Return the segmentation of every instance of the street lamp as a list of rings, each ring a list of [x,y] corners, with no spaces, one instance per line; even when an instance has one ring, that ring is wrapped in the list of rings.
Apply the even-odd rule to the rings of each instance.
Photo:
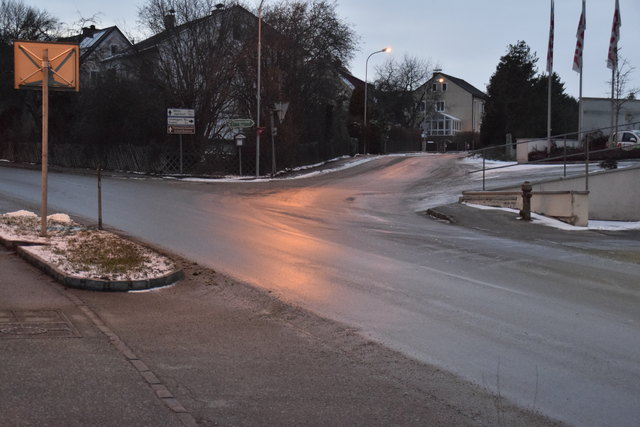
[[[259,177],[259,173],[260,163],[259,159],[260,153],[260,119],[261,93],[261,48],[262,44],[261,40],[262,36],[262,9],[264,0],[261,0],[258,9],[258,48],[257,57],[257,97],[256,130],[256,177]]]
[[[363,139],[364,143],[363,150],[365,155],[367,151],[366,146],[366,138],[367,116],[367,101],[368,89],[367,91],[368,83],[367,77],[368,73],[368,62],[371,57],[372,56],[379,53],[387,53],[391,51],[391,47],[386,47],[382,49],[373,52],[367,57],[365,65],[365,80],[364,103],[363,132]]]

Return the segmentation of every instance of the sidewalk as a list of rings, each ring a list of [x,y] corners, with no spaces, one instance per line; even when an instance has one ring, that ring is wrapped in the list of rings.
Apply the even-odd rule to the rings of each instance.
[[[129,426],[235,425],[494,425],[503,422],[508,425],[551,425],[548,420],[511,404],[447,373],[409,359],[372,342],[351,329],[282,303],[263,292],[186,261],[181,261],[187,278],[176,286],[143,293],[108,293],[65,289],[5,249],[0,250],[0,412],[4,425]]]
[[[81,308],[65,295],[66,291],[41,272],[5,249],[0,247],[0,414],[1,425],[46,425],[85,426],[90,425],[113,426],[182,426],[177,415],[159,400],[151,388],[110,342],[109,338],[94,325]]]
[[[591,230],[568,231],[517,219],[517,214],[498,210],[483,210],[457,203],[432,208],[429,213],[441,219],[449,220],[453,226],[460,226],[476,230],[489,235],[516,240],[525,241],[548,246],[569,248],[573,250],[577,249],[594,255],[623,261],[640,262],[640,230],[611,231]]]

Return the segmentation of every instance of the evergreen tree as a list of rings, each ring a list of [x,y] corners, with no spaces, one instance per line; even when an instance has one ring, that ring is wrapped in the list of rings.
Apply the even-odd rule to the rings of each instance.
[[[490,145],[500,145],[505,143],[505,134],[510,133],[514,139],[532,137],[545,137],[547,132],[548,88],[548,75],[536,75],[536,63],[538,59],[523,40],[509,46],[507,54],[502,57],[487,89],[489,97],[485,105],[485,111],[481,131],[481,144],[485,146]],[[556,135],[576,131],[578,110],[577,101],[565,93],[564,85],[555,72],[552,77],[552,134]]]
[[[481,145],[503,145],[506,133],[511,133],[515,137],[527,137],[528,125],[531,119],[532,110],[531,106],[537,58],[535,53],[531,53],[529,46],[522,40],[513,45],[509,45],[507,54],[502,56],[495,72],[491,77],[487,92],[489,97],[485,105],[485,112],[481,129]]]

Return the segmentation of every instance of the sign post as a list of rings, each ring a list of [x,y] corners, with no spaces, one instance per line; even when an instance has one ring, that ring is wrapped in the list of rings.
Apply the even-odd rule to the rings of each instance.
[[[47,207],[48,197],[48,109],[49,87],[49,69],[50,67],[48,55],[48,49],[43,49],[42,60],[42,156],[41,161],[42,165],[41,178],[41,236],[46,236],[47,230],[47,219],[48,205]]]
[[[41,212],[41,229],[40,236],[47,236],[46,220],[47,216],[48,174],[48,107],[49,89],[58,90],[79,91],[79,46],[75,44],[65,44],[49,42],[38,42],[14,40],[14,89],[42,89],[42,133]]]
[[[182,134],[195,134],[195,110],[193,109],[167,108],[167,128],[168,134],[179,134],[179,173],[183,174],[183,153]]]

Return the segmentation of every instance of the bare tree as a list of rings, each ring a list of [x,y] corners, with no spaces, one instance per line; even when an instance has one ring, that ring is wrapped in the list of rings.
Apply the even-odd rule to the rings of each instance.
[[[427,82],[433,73],[433,66],[430,61],[410,56],[406,54],[400,62],[391,57],[381,66],[376,68],[377,78],[375,82],[376,94],[378,98],[382,117],[393,124],[411,128],[416,128],[424,118],[425,112],[431,110],[436,100],[437,92],[429,91],[426,87],[422,90],[418,90]]]
[[[177,107],[195,108],[196,112],[198,135],[207,138],[219,137],[224,127],[224,119],[238,113],[238,106],[234,92],[235,84],[239,78],[238,67],[242,57],[247,55],[248,50],[255,49],[252,44],[246,43],[246,37],[253,35],[253,30],[243,31],[243,29],[256,27],[249,24],[256,18],[241,7],[215,8],[211,0],[149,0],[139,13],[140,19],[144,21],[150,30],[159,34],[157,43],[152,46],[152,60],[147,63],[147,67],[154,67],[156,75]],[[249,114],[246,110],[243,115]]]
[[[59,24],[58,20],[46,11],[29,6],[18,0],[0,0],[0,43],[8,43],[14,39],[33,40],[50,40],[58,28]]]
[[[635,99],[636,95],[640,92],[640,88],[635,87],[631,88],[628,87],[631,80],[631,76],[635,68],[631,66],[626,58],[618,57],[619,59],[613,72],[613,91],[612,104],[613,126],[612,133],[617,131],[619,124],[619,115],[625,103],[630,100]],[[607,82],[611,85],[611,81]]]

